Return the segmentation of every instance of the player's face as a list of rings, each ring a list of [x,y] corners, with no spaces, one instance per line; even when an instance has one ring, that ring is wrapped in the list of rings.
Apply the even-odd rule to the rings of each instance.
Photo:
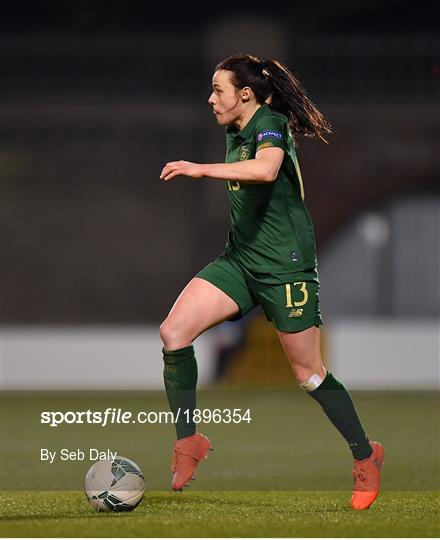
[[[232,82],[232,72],[225,70],[217,70],[213,76],[212,83],[213,91],[208,100],[208,103],[212,106],[213,112],[217,120],[220,125],[226,125],[233,124],[241,114],[242,102],[236,88],[235,87]]]

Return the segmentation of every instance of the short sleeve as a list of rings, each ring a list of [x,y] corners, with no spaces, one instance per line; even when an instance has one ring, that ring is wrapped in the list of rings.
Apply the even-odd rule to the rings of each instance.
[[[282,115],[272,114],[268,114],[257,121],[255,134],[256,138],[256,151],[260,150],[267,147],[277,147],[287,150],[287,120]]]

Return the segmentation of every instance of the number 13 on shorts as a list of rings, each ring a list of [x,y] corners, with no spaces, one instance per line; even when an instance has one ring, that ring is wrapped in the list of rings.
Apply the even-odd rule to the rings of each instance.
[[[292,297],[291,284],[285,284],[286,290],[286,308],[299,307],[303,306],[307,303],[308,299],[308,293],[306,285],[306,282],[294,282],[293,287],[300,286],[299,290],[303,296],[299,301],[294,301],[292,304]]]

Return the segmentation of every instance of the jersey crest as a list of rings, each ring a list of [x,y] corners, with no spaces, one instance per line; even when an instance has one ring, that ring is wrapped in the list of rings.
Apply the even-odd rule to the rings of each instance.
[[[249,146],[245,145],[244,145],[240,148],[240,152],[239,157],[240,161],[243,161],[248,159],[250,152]]]

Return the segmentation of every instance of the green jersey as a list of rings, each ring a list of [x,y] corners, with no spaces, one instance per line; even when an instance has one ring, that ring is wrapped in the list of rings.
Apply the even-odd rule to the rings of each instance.
[[[313,224],[304,202],[304,193],[301,175],[287,118],[282,114],[272,111],[268,105],[262,105],[255,113],[243,130],[239,131],[233,126],[226,127],[226,143],[227,147],[226,162],[236,162],[254,158],[258,150],[268,147],[278,147],[284,149],[284,158],[275,182],[255,183],[240,182],[229,179],[227,186],[231,208],[231,223],[225,253],[237,259],[250,277],[264,283],[282,283],[301,279],[301,274],[308,273],[317,267]]]

